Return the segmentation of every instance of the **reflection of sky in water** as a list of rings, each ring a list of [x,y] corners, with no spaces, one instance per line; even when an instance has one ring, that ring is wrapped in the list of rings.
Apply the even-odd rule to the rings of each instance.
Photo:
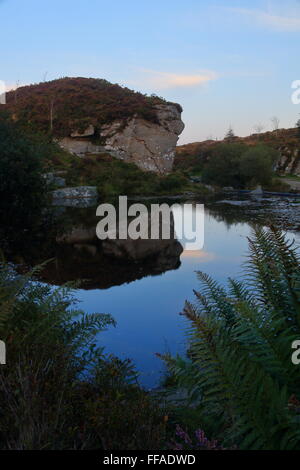
[[[79,291],[78,296],[82,302],[81,307],[89,312],[98,311],[112,314],[117,321],[117,327],[101,334],[100,341],[105,347],[106,352],[111,352],[123,358],[128,357],[132,359],[141,373],[140,380],[145,386],[152,387],[157,383],[159,371],[163,370],[162,362],[155,356],[156,351],[162,353],[168,350],[173,353],[184,351],[185,329],[186,320],[178,314],[182,309],[186,299],[193,299],[193,289],[198,287],[195,271],[200,270],[212,275],[215,279],[223,283],[229,276],[238,277],[241,273],[241,265],[247,253],[247,238],[251,230],[248,224],[240,223],[229,227],[224,222],[218,221],[210,215],[205,216],[205,241],[203,250],[194,252],[190,251],[183,253],[181,257],[182,265],[178,270],[167,272],[161,276],[147,277],[137,281],[105,290]]]

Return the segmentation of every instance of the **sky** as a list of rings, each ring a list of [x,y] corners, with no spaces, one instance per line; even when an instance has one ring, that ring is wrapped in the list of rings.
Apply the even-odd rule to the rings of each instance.
[[[180,144],[214,138],[222,138],[231,125],[236,135],[244,136],[253,133],[255,125],[260,124],[267,130],[272,129],[271,116],[277,116],[280,120],[280,127],[293,127],[300,115],[300,106],[292,103],[292,82],[300,79],[299,43],[300,37],[300,0],[210,0],[113,0],[53,0],[49,1],[31,0],[0,0],[0,80],[4,81],[8,89],[19,84],[35,83],[67,76],[76,76],[102,78],[145,93],[158,95],[181,104],[184,110],[182,117],[186,127],[180,138]]]

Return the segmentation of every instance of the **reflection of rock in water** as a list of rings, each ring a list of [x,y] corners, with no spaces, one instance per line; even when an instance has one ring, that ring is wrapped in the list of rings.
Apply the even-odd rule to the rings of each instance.
[[[178,257],[182,253],[183,249],[180,243],[176,240],[107,240],[103,242],[102,246],[104,254],[115,257],[120,260],[129,260],[135,262],[143,262],[143,260],[155,257],[159,259],[168,266],[169,264],[168,257]]]
[[[159,275],[168,270],[177,269],[180,265],[180,256],[183,250],[182,246],[176,239],[164,240],[114,240],[100,241],[96,235],[96,226],[99,220],[96,216],[96,208],[85,209],[57,207],[54,214],[54,223],[48,226],[40,225],[37,232],[20,232],[21,236],[4,246],[6,259],[14,264],[20,272],[25,272],[49,260],[38,275],[40,281],[56,285],[61,285],[71,281],[81,281],[80,286],[86,289],[107,288],[136,280],[151,275]],[[174,222],[171,216],[171,236],[174,228]]]
[[[180,265],[180,256],[183,250],[181,244],[176,240],[108,240],[101,243],[96,237],[95,230],[82,227],[73,227],[69,232],[59,236],[57,240],[57,248],[55,260],[47,264],[41,275],[41,280],[58,285],[71,281],[82,280],[81,287],[86,289],[105,288],[133,281],[149,275],[161,274],[168,270],[177,269]]]

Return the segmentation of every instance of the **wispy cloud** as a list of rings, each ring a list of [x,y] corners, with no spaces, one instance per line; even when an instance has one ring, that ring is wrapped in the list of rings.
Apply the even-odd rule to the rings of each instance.
[[[157,90],[169,89],[174,88],[193,87],[203,85],[217,78],[217,74],[212,71],[202,71],[198,73],[192,74],[183,74],[162,72],[144,69],[140,71],[142,75],[141,80],[139,80],[139,84],[143,83],[143,87],[151,88]]]
[[[206,262],[213,261],[219,257],[214,253],[210,252],[206,252],[202,250],[196,250],[192,251],[184,250],[181,256],[181,257],[188,258],[196,258],[201,262]]]
[[[300,31],[300,17],[297,15],[293,17],[291,16],[284,16],[272,14],[272,13],[256,9],[250,10],[252,9],[234,8],[229,8],[229,10],[247,17],[254,20],[257,24],[262,26],[267,27],[273,30],[283,32],[296,32]]]

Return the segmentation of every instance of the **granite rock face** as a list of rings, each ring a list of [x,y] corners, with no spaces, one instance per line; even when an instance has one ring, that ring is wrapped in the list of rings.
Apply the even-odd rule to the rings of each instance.
[[[136,116],[126,120],[115,120],[111,123],[105,124],[99,129],[99,133],[101,144],[96,144],[92,137],[96,130],[90,125],[86,130],[81,132],[75,130],[69,135],[59,141],[62,147],[75,154],[82,157],[89,153],[99,153],[106,152],[119,159],[136,164],[141,169],[147,171],[152,171],[161,174],[169,173],[172,170],[176,146],[179,136],[184,129],[184,125],[181,119],[181,112],[180,107],[175,104],[165,104],[155,105],[156,113],[156,122],[151,122]]]
[[[288,175],[290,174],[300,176],[300,156],[299,147],[291,146],[284,146],[278,149],[280,153],[280,159],[277,163],[276,170],[283,172]]]
[[[73,138],[69,136],[59,140],[58,142],[61,147],[66,150],[80,157],[84,157],[87,153],[100,153],[106,151],[104,146],[97,145],[93,143],[90,139],[81,137],[82,138]]]

